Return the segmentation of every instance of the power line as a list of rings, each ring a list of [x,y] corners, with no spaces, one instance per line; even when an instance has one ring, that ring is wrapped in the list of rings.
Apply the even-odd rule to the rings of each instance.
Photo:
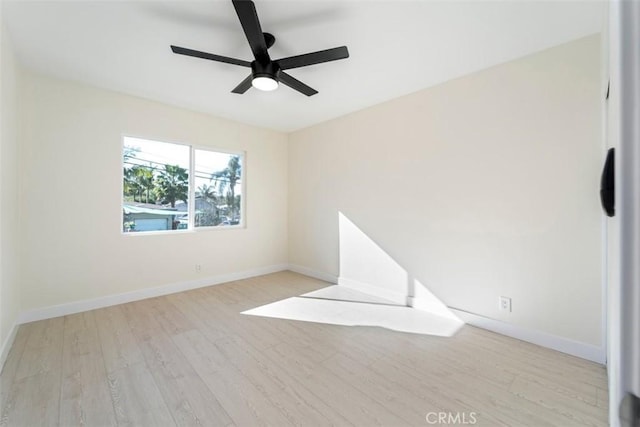
[[[230,183],[232,181],[228,178],[222,177],[217,177],[213,178],[212,176],[205,172],[196,170],[193,175],[197,178],[207,179],[211,181],[222,181]],[[128,161],[122,162],[126,165],[137,166],[156,171],[161,172],[159,173],[165,172],[165,169],[154,166],[136,163]],[[165,166],[167,164],[147,160],[139,159],[139,160],[151,163]],[[241,183],[241,178],[235,181],[237,184]],[[184,169],[188,172],[184,167]]]

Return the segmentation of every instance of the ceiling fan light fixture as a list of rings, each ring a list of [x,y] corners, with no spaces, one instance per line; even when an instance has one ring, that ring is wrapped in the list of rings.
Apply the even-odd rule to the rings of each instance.
[[[252,80],[252,86],[257,89],[263,91],[272,91],[278,88],[279,84],[278,81],[270,76],[255,76]]]

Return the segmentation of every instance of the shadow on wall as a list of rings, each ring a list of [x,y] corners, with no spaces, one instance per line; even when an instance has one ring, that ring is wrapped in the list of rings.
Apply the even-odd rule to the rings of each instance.
[[[267,317],[348,326],[375,326],[401,332],[447,337],[453,336],[464,323],[451,312],[442,302],[417,280],[411,278],[408,273],[345,216],[339,212],[340,250],[340,280],[338,286],[331,286],[296,297],[289,298],[243,312],[243,314]]]

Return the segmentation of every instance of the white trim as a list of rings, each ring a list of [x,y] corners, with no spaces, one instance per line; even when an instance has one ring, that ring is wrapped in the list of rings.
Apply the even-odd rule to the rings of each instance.
[[[635,1],[618,1],[617,27],[613,27],[618,37],[619,58],[617,60],[619,83],[619,150],[616,154],[616,181],[615,214],[619,215],[620,227],[620,274],[617,299],[612,306],[620,308],[612,313],[616,325],[612,332],[615,339],[612,350],[612,357],[617,358],[618,368],[610,379],[610,387],[616,394],[610,394],[611,425],[638,425],[638,413],[630,409],[624,417],[620,408],[624,399],[640,399],[640,266],[638,262],[640,254],[640,129],[638,115],[640,108],[640,52],[638,52],[638,39],[640,35],[640,4]]]
[[[0,349],[0,375],[2,372],[9,353],[15,339],[19,325],[16,322],[11,329],[10,332],[2,345]]]
[[[621,108],[621,94],[626,88],[621,76],[621,1],[613,0],[608,3],[607,30],[602,32],[607,36],[608,71],[610,82],[610,97],[607,104],[607,146],[616,148],[615,159],[615,187],[616,215],[609,224],[616,223],[615,235],[610,234],[608,238],[613,238],[612,242],[618,249],[616,261],[608,260],[610,268],[613,267],[611,279],[607,281],[607,365],[609,396],[609,425],[613,427],[620,427],[620,420],[618,416],[618,406],[623,395],[623,390],[620,372],[621,366],[621,345],[620,304],[621,286],[620,273],[622,252],[621,235],[624,229],[621,224],[619,202],[622,198],[621,183],[622,178],[621,167],[621,154],[623,150],[621,143],[621,136],[622,116],[624,112]]]
[[[187,226],[189,230],[195,230],[195,207],[196,203],[195,192],[196,192],[195,181],[196,172],[195,165],[195,148],[190,145],[189,154],[188,189],[187,201],[188,221]],[[124,198],[124,192],[123,194],[123,200]]]
[[[602,364],[606,362],[606,351],[604,346],[600,347],[593,345],[580,342],[539,331],[528,329],[508,323],[486,317],[450,307],[451,311],[466,323],[491,331],[535,344],[555,350]]]
[[[26,311],[19,314],[17,323],[20,324],[57,317],[115,305],[146,299],[219,284],[287,270],[288,264],[278,264],[239,272],[219,275],[196,280],[173,283],[161,286],[137,290],[120,294],[109,295],[92,299],[78,301],[52,306],[39,308]]]
[[[364,293],[386,299],[399,304],[408,305],[408,298],[406,294],[399,292],[390,291],[376,286],[355,280],[342,277],[339,277],[337,284]]]
[[[609,65],[609,41],[608,8],[604,7],[604,18],[602,22],[601,41],[601,128],[602,162],[606,158],[609,148],[609,141],[608,137],[609,131],[609,100],[611,89],[611,79]],[[608,217],[601,213],[601,331],[602,341],[605,348],[605,357],[608,358],[608,328],[607,324],[608,314],[608,291],[609,273],[612,269],[611,260],[609,260],[609,239],[614,237],[610,233]],[[608,360],[605,360],[605,364],[608,369]]]
[[[306,267],[294,264],[289,264],[288,267],[289,270],[297,273],[311,277],[331,283],[336,284],[339,282],[337,276],[322,272],[317,271]]]

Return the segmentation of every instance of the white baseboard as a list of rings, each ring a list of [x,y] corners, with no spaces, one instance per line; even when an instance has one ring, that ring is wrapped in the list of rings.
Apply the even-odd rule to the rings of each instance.
[[[17,323],[20,324],[78,313],[95,309],[141,300],[224,283],[287,270],[290,267],[286,264],[278,264],[234,273],[224,274],[196,280],[180,282],[118,294],[105,296],[87,300],[76,301],[58,305],[33,309],[20,313]]]
[[[466,323],[475,326],[494,332],[565,353],[602,364],[606,362],[606,348],[580,342],[535,330],[529,329],[461,310],[450,308],[453,313]]]
[[[420,309],[431,311],[437,310],[437,314],[447,317],[452,313],[465,323],[491,331],[565,353],[602,364],[606,364],[606,348],[576,341],[539,331],[525,328],[465,311],[444,306],[435,306],[432,301],[410,297],[398,292],[389,291],[366,283],[340,277],[337,284],[365,293],[373,295]]]
[[[302,266],[294,264],[289,264],[288,269],[294,272],[328,282],[336,284],[338,282],[338,278],[335,276],[327,273],[321,272]]]
[[[2,373],[4,366],[11,348],[15,339],[19,325],[15,323],[9,333],[9,334],[4,341],[0,350],[0,374]]]
[[[407,295],[400,292],[395,292],[362,282],[342,277],[339,277],[337,281],[338,285],[344,286],[357,291],[375,296],[386,299],[399,304],[408,305],[408,300]]]

